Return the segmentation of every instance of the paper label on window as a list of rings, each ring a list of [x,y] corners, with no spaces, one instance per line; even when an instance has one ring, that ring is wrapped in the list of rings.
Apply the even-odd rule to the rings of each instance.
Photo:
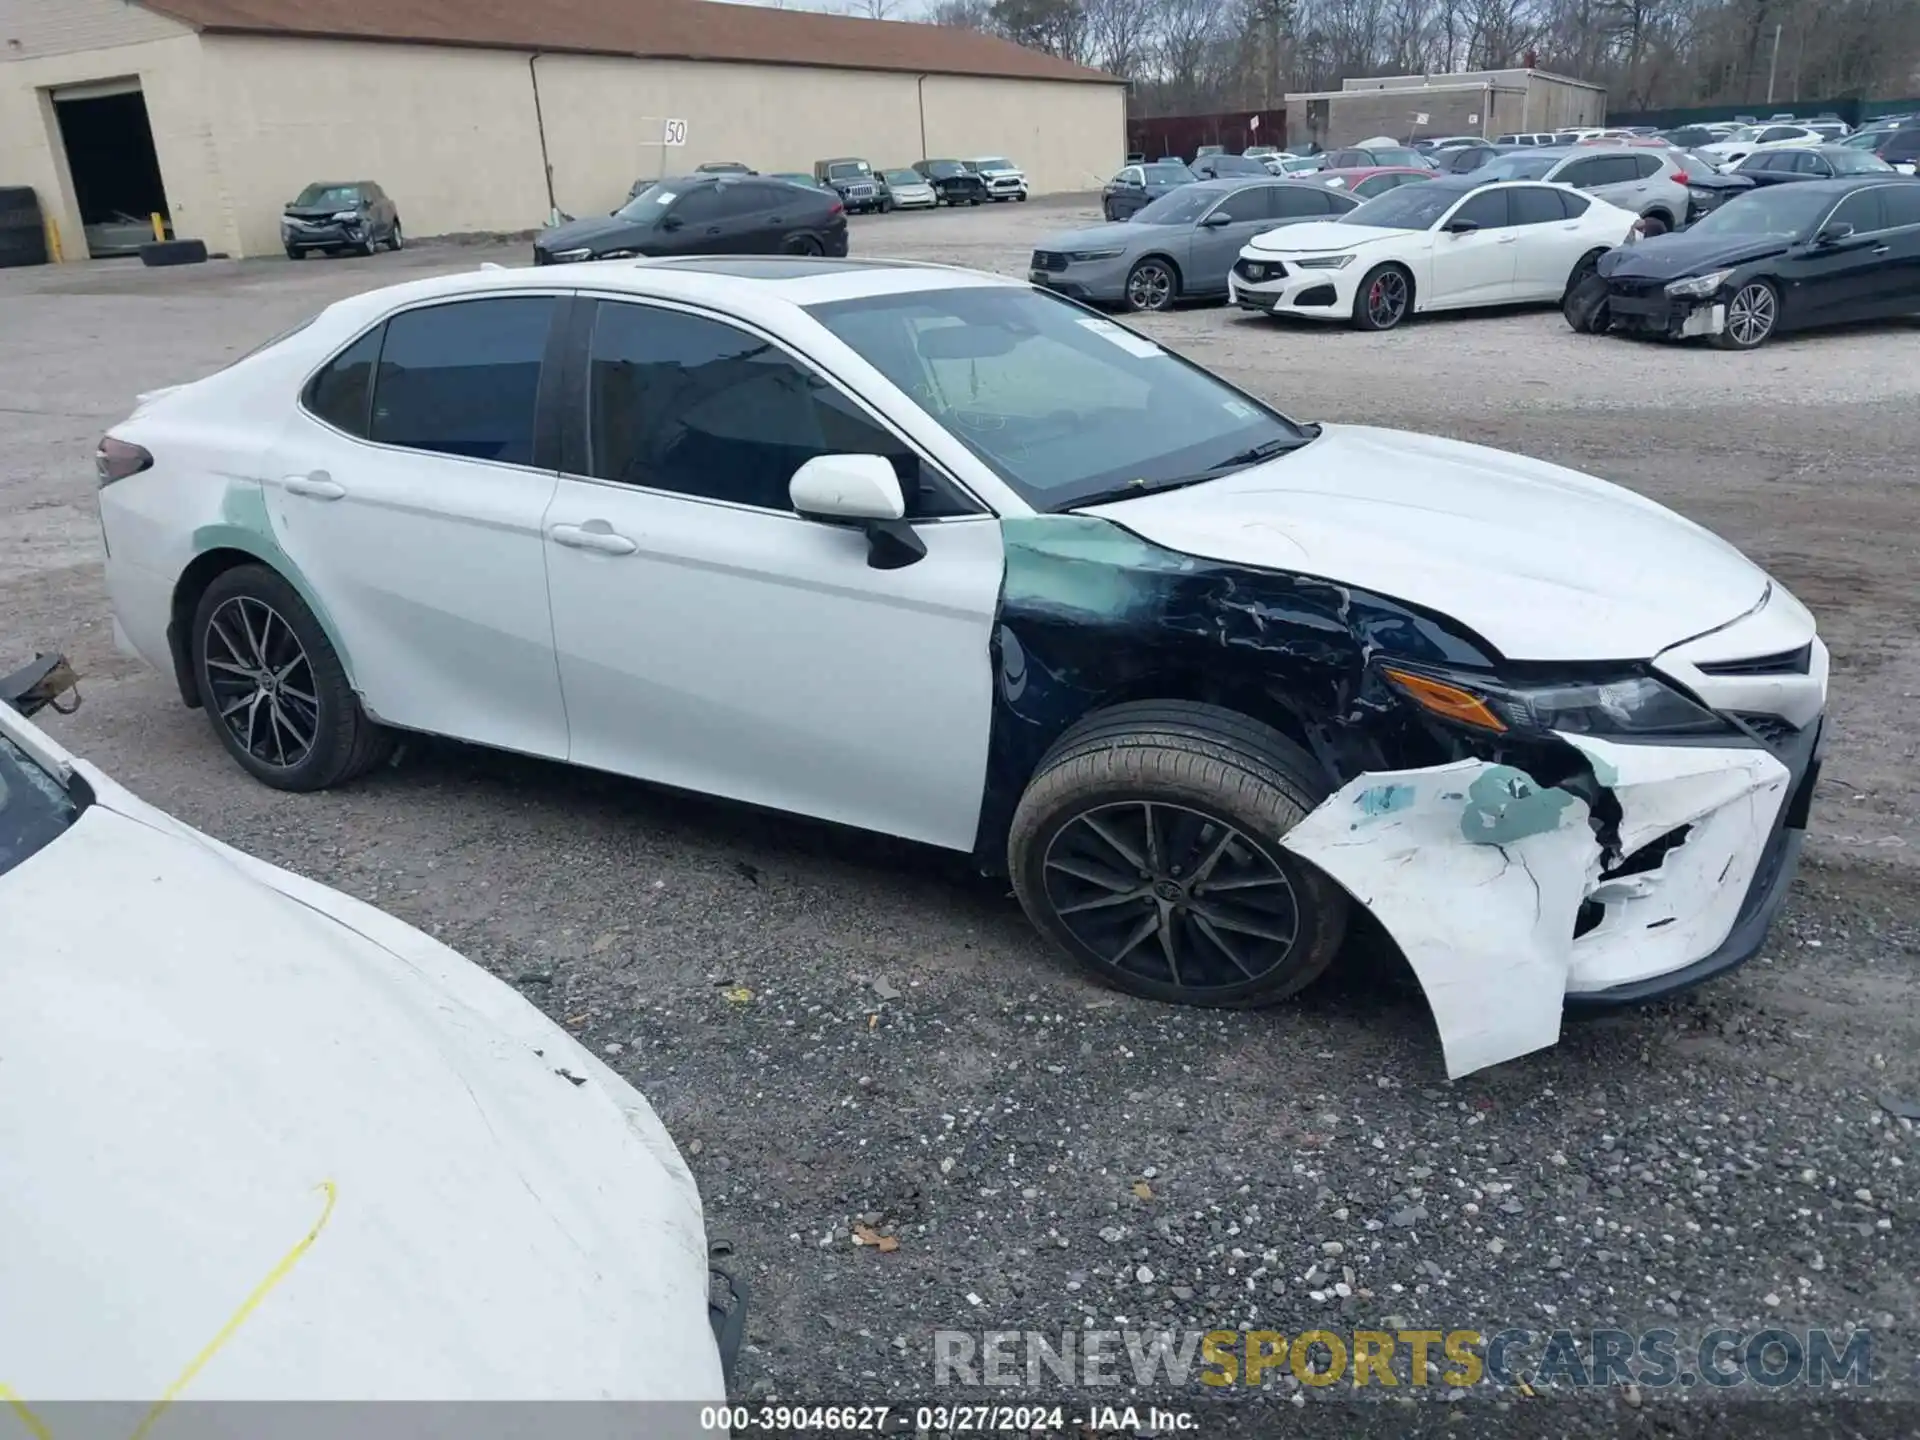
[[[1227,400],[1222,402],[1222,408],[1235,417],[1245,420],[1252,420],[1257,418],[1258,413],[1254,408],[1236,400]]]
[[[1140,336],[1123,325],[1097,318],[1083,318],[1077,322],[1090,331],[1108,340],[1129,354],[1143,358],[1153,358],[1163,355],[1164,351],[1157,344]]]

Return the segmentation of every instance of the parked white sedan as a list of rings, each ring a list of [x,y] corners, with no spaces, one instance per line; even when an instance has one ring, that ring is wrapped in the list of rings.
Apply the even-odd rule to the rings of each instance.
[[[368,905],[233,850],[142,802],[0,701],[0,1120],[6,1182],[0,1186],[0,1346],[6,1386],[27,1431],[65,1433],[41,1402],[651,1400],[646,1433],[697,1436],[704,1407],[724,1400],[723,1364],[708,1309],[709,1256],[699,1196],[675,1145],[644,1098],[512,990],[433,939]]]
[[[1559,299],[1606,252],[1631,238],[1639,216],[1569,187],[1543,183],[1486,183],[1470,174],[1403,186],[1362,204],[1334,221],[1299,224],[1257,236],[1243,248],[1229,276],[1230,301],[1247,310],[1345,323],[1367,330],[1391,329],[1414,313]]]
[[[238,763],[269,785],[311,791],[364,771],[401,730],[446,735],[965,851],[1010,880],[1036,925],[1098,977],[1148,998],[1243,1007],[1293,995],[1333,962],[1356,902],[1399,940],[1429,996],[1455,1074],[1554,1042],[1565,1002],[1632,1000],[1754,954],[1791,873],[1824,705],[1827,666],[1810,614],[1726,543],[1639,496],[1559,467],[1433,437],[1297,421],[1112,320],[1026,283],[949,268],[882,261],[714,257],[450,275],[356,296],[224,373],[153,400],[101,442],[101,500],[115,620],[136,652],[171,674]],[[1360,249],[1384,231],[1329,227]]]
[[[1719,140],[1699,148],[1724,169],[1738,163],[1757,151],[1778,148],[1802,148],[1829,143],[1836,138],[1808,125],[1790,124],[1758,124],[1739,128]]]

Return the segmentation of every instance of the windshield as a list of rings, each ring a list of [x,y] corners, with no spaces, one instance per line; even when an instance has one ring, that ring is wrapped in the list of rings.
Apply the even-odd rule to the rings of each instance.
[[[1171,191],[1150,202],[1134,214],[1130,223],[1158,224],[1163,225],[1189,224],[1195,221],[1218,200],[1224,191],[1210,187],[1197,189],[1188,185]]]
[[[908,169],[896,169],[883,172],[882,177],[889,186],[896,187],[923,186],[928,182],[916,172]]]
[[[1156,163],[1143,167],[1145,183],[1149,185],[1175,185],[1189,182],[1195,178],[1190,170],[1183,164]]]
[[[948,178],[966,173],[965,168],[959,162],[950,160],[933,160],[925,162],[929,174],[934,177],[941,178]]]
[[[1709,174],[1717,173],[1721,167],[1721,162],[1713,157],[1697,151],[1686,151],[1684,155],[1684,168],[1693,173],[1703,172]]]
[[[1262,161],[1241,156],[1216,155],[1209,158],[1209,165],[1218,175],[1261,174],[1269,173]]]
[[[1757,140],[1764,127],[1755,125],[1741,127],[1723,137],[1720,143],[1726,144],[1749,143]]]
[[[1374,165],[1381,167],[1407,167],[1419,169],[1432,169],[1428,156],[1410,148],[1397,148],[1377,147],[1370,150]]]
[[[310,208],[324,207],[340,209],[356,207],[360,202],[361,197],[358,187],[353,185],[334,185],[314,184],[306,187],[292,203],[295,207]]]
[[[1440,185],[1430,181],[1403,185],[1365,202],[1337,218],[1333,223],[1404,230],[1423,230],[1431,227],[1465,193],[1453,184]]]
[[[977,160],[972,162],[975,168],[982,171],[1002,171],[1018,169],[1010,160],[1000,157],[991,157]]]
[[[613,214],[619,218],[639,224],[652,224],[659,220],[680,194],[678,190],[664,183],[654,183],[640,191]]]
[[[1762,237],[1767,236],[1796,237],[1807,231],[1824,216],[1834,203],[1833,196],[1822,187],[1819,193],[1810,193],[1797,185],[1777,185],[1746,192],[1714,210],[1688,228],[1688,233]]]
[[[1477,173],[1487,181],[1504,180],[1541,180],[1566,159],[1564,155],[1538,152],[1530,154],[1518,153],[1505,155],[1487,162]]]
[[[870,169],[865,162],[850,161],[830,164],[827,168],[828,179],[850,179],[862,177],[870,173]]]
[[[80,809],[58,782],[9,739],[0,734],[0,875],[9,871],[55,839],[72,824]]]
[[[1290,448],[1309,438],[1298,426],[1128,328],[1037,289],[985,286],[932,290],[813,305],[810,314],[876,368],[1032,505],[1043,510],[1062,510],[1119,487],[1151,488],[1197,480],[1249,463],[1246,453],[1259,447]]]

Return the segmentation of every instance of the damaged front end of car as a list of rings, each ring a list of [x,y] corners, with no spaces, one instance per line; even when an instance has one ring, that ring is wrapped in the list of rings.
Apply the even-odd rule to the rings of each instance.
[[[1447,616],[1326,579],[1203,559],[1161,547],[1099,516],[1055,515],[1002,522],[1008,561],[995,647],[996,708],[979,850],[988,863],[1020,787],[1065,728],[1083,715],[1133,700],[1181,698],[1225,706],[1269,724],[1314,757],[1331,793],[1273,842],[1331,877],[1375,917],[1403,953],[1429,1001],[1452,1078],[1555,1044],[1565,1010],[1637,1001],[1689,985],[1742,962],[1758,950],[1792,876],[1818,771],[1828,661],[1804,608],[1770,588],[1746,615],[1640,663],[1520,665]]]

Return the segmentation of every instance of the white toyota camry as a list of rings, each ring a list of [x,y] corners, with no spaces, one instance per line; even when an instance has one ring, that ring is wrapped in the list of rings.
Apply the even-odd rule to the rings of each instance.
[[[1229,276],[1230,299],[1244,309],[1350,323],[1363,330],[1385,330],[1420,312],[1531,302],[1558,302],[1604,252],[1630,240],[1638,216],[1569,187],[1540,183],[1487,183],[1469,174],[1398,187],[1349,211],[1336,220],[1295,225],[1257,236],[1243,248]]]
[[[644,1098],[516,993],[439,942],[370,906],[231,849],[144,803],[16,713],[0,680],[0,1171],[0,1350],[4,1398],[27,1434],[64,1434],[72,1415],[36,1407],[68,1402],[145,1404],[115,1434],[142,1433],[172,1401],[653,1401],[644,1433],[692,1438],[724,1394],[723,1355],[738,1344],[739,1309],[709,1329],[709,1256],[699,1195],[675,1145]]]
[[[125,643],[169,674],[238,763],[267,784],[304,791],[350,780],[407,730],[450,736],[970,852],[1011,884],[1039,929],[1107,982],[1161,1000],[1248,1006],[1292,995],[1333,962],[1356,904],[1393,934],[1426,991],[1454,1074],[1555,1041],[1566,999],[1616,1003],[1698,979],[1754,954],[1790,876],[1813,780],[1828,664],[1809,612],[1724,541],[1636,494],[1546,463],[1421,435],[1296,421],[1128,328],[1020,281],[947,268],[882,261],[710,257],[444,276],[356,296],[214,377],[150,398],[101,442],[98,459],[111,602]]]

